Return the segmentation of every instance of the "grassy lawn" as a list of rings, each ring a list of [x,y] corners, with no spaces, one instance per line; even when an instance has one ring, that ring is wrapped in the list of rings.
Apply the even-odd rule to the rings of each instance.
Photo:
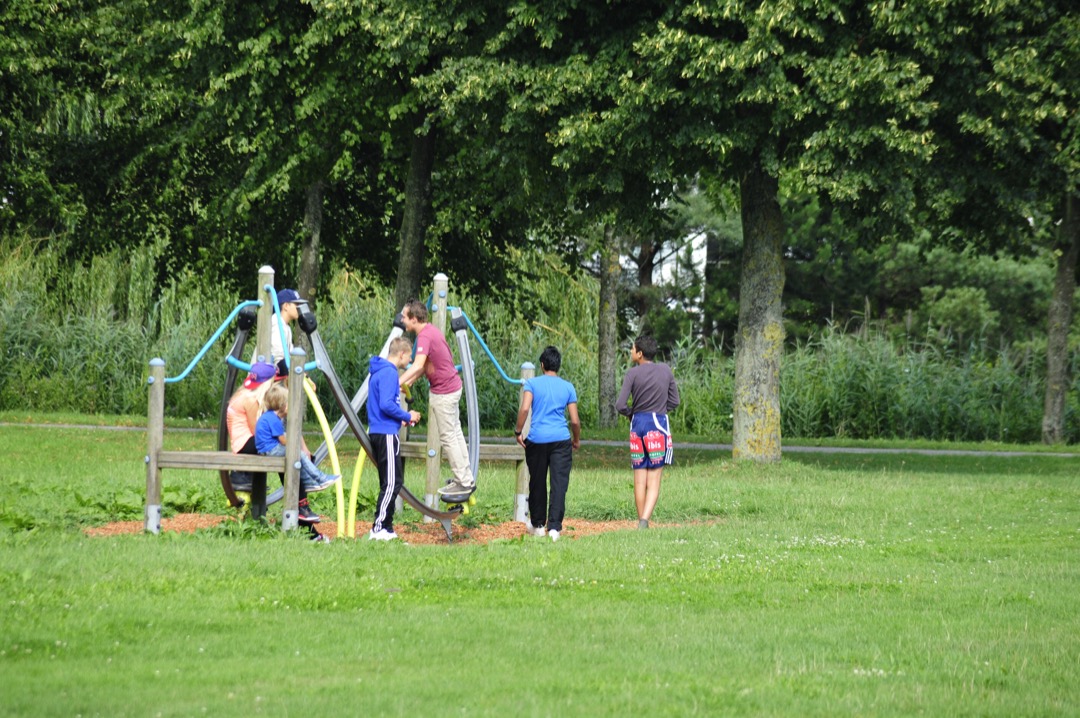
[[[777,466],[734,465],[727,453],[685,449],[667,473],[654,528],[551,542],[533,538],[480,545],[388,545],[341,539],[324,546],[273,531],[213,529],[190,535],[85,537],[83,527],[142,516],[145,444],[141,432],[2,426],[0,521],[0,714],[16,716],[420,715],[533,716],[566,715],[1074,715],[1080,712],[1080,495],[1076,458],[791,453]],[[585,446],[576,459],[568,500],[569,519],[634,519],[630,475],[621,447]],[[166,470],[166,509],[227,514],[214,474]],[[475,521],[503,521],[510,517],[514,477],[508,467],[484,466]],[[205,433],[177,432],[166,435],[166,448],[207,448],[213,439]],[[407,485],[422,492],[419,465],[408,471]],[[333,497],[319,494],[318,511],[333,516]]]

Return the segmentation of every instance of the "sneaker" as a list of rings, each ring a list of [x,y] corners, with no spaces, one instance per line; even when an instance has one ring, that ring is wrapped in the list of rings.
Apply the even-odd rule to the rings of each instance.
[[[560,537],[560,530],[551,530],[547,532],[553,542],[557,542]]]
[[[475,488],[475,484],[466,485],[459,482],[455,479],[444,486],[438,489],[438,493],[445,495],[455,495],[468,493],[472,493]]]
[[[298,520],[300,523],[309,524],[319,523],[321,521],[321,517],[311,509],[306,500],[298,507]]]
[[[649,521],[646,519],[639,519],[638,528],[639,530],[648,529],[649,527]]]
[[[368,540],[389,541],[399,538],[395,532],[384,529],[376,530],[372,529],[368,535]]]
[[[527,533],[532,536],[541,537],[545,536],[546,532],[545,527],[537,527],[530,525],[527,528]]]
[[[316,532],[311,538],[311,541],[318,543],[330,543],[331,539],[327,536]]]
[[[230,482],[235,492],[239,491],[248,492],[252,492],[252,484],[253,478],[251,472],[241,471],[235,471],[230,473]]]
[[[319,480],[312,482],[304,482],[304,488],[306,493],[312,493],[321,491],[334,485],[341,478],[340,475],[326,474],[322,474]]]

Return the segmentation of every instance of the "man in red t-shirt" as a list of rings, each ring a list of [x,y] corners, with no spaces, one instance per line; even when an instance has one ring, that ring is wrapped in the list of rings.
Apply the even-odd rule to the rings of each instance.
[[[425,304],[415,299],[408,301],[402,311],[405,329],[416,334],[415,355],[412,365],[399,377],[399,384],[410,386],[422,373],[430,383],[429,406],[429,425],[433,416],[439,433],[440,444],[454,475],[453,481],[438,490],[441,494],[453,495],[474,491],[475,479],[471,473],[466,441],[460,424],[459,403],[462,391],[462,382],[457,372],[449,345],[443,333],[427,321],[428,316]]]

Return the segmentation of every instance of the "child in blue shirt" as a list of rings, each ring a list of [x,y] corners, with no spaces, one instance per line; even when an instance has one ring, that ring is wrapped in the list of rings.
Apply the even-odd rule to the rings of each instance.
[[[374,522],[368,538],[372,540],[392,540],[397,538],[393,525],[395,503],[403,482],[403,463],[400,453],[399,432],[403,424],[415,425],[422,416],[416,411],[402,409],[399,400],[399,371],[411,363],[412,343],[403,337],[396,337],[389,345],[387,358],[375,356],[370,359],[369,391],[366,403],[370,438],[379,475],[380,490],[376,506]]]
[[[264,400],[265,410],[256,422],[255,441],[256,450],[260,455],[285,456],[285,428],[283,420],[287,415],[288,392],[282,384],[276,384],[267,391]],[[322,473],[312,462],[306,451],[302,449],[300,453],[301,470],[300,476],[305,492],[311,493],[323,490],[331,486],[339,480],[341,476]]]

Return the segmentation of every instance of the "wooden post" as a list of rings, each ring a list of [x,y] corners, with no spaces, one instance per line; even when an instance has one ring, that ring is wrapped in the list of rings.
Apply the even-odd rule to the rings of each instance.
[[[517,465],[517,484],[514,499],[514,509],[513,520],[525,523],[529,523],[527,512],[527,501],[529,485],[529,473],[525,460],[518,460]],[[535,374],[535,366],[530,362],[524,362],[521,366],[522,389],[518,396],[524,392],[524,381],[533,378]],[[527,436],[531,423],[531,408],[522,427],[522,435]]]
[[[148,379],[148,423],[147,436],[148,452],[145,460],[147,467],[147,478],[146,501],[144,516],[144,527],[146,532],[160,533],[162,508],[161,503],[161,471],[158,465],[158,457],[163,445],[164,413],[165,363],[162,358],[155,358],[150,361],[150,371]]]
[[[256,348],[251,362],[262,361],[271,362],[271,332],[274,328],[273,300],[264,288],[268,285],[274,287],[275,270],[271,267],[265,264],[259,271],[256,297],[262,302],[258,309],[256,329]],[[252,475],[252,489],[250,493],[250,515],[252,519],[263,519],[266,514],[267,474],[255,471]]]
[[[404,445],[408,441],[411,428],[408,424],[404,424],[399,430],[398,435],[400,445]],[[406,411],[410,411],[412,407],[407,401],[405,395],[405,387],[401,387],[399,394],[399,406]],[[404,504],[399,492],[395,500],[395,515],[399,515],[403,508]],[[404,481],[404,473],[401,480]]]
[[[425,502],[429,507],[436,508],[438,503],[438,496],[437,491],[441,484],[441,471],[442,455],[437,422],[429,408],[427,419],[427,455],[426,464],[427,470],[426,481]],[[434,287],[432,304],[429,317],[430,323],[438,327],[439,331],[445,334],[448,295],[448,277],[442,273],[437,273],[434,278]],[[429,517],[425,517],[425,522],[434,521]]]
[[[300,453],[302,449],[302,429],[306,408],[304,391],[306,354],[302,348],[294,347],[290,353],[290,369],[288,383],[288,419],[286,429],[285,479],[283,504],[282,531],[288,531],[298,528],[298,497],[300,482]]]
[[[273,300],[263,288],[268,285],[274,286],[275,270],[269,266],[263,266],[259,270],[257,298],[263,301],[257,312],[256,343],[255,360],[270,362],[271,358],[271,331],[275,331],[275,316],[273,312]]]

